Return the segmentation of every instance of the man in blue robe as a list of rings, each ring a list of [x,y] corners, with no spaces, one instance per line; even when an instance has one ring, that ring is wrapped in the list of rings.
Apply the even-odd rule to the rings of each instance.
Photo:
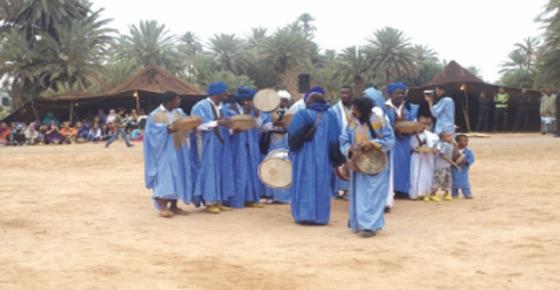
[[[337,117],[337,120],[341,129],[341,133],[344,132],[353,119],[351,110],[353,98],[353,92],[350,86],[345,85],[341,88],[339,93],[340,97],[340,101],[331,108],[335,113]],[[349,187],[349,182],[344,180],[337,176],[334,176],[334,190],[333,194],[341,198],[346,198]]]
[[[353,232],[358,233],[365,238],[373,236],[384,227],[384,210],[386,202],[389,179],[389,168],[385,167],[383,171],[375,175],[368,175],[355,170],[351,170],[350,183],[349,226]],[[372,116],[373,101],[366,97],[360,97],[355,99],[352,111],[356,121],[344,131],[340,137],[340,148],[344,155],[349,159],[359,151],[366,152],[375,148],[381,149],[386,154],[394,145],[395,140],[392,128],[383,115],[376,114]]]
[[[394,147],[392,151],[393,181],[393,189],[397,196],[408,198],[408,194],[410,189],[410,173],[411,157],[412,153],[411,148],[411,141],[412,135],[395,132],[396,139]],[[402,83],[392,83],[387,86],[387,92],[390,98],[386,103],[386,111],[392,127],[394,128],[396,123],[403,121],[415,121],[417,117],[419,109],[418,105],[412,104],[406,100],[407,87]]]
[[[320,87],[314,87],[305,94],[304,99],[312,105],[297,112],[294,116],[288,128],[288,141],[290,149],[290,157],[293,167],[292,172],[291,203],[292,215],[296,223],[305,224],[328,224],[330,215],[330,206],[332,191],[332,180],[333,176],[330,172],[334,166],[342,164],[345,160],[339,150],[338,135],[339,129],[335,114],[329,109],[330,105],[325,101],[324,90]]]
[[[388,126],[392,128],[385,107],[385,100],[381,91],[378,90],[373,87],[370,87],[363,92],[363,96],[367,97],[374,102],[374,107],[372,110],[372,125],[380,127]],[[379,186],[384,187],[383,191],[380,187],[379,191],[386,192],[386,201],[385,212],[389,212],[392,207],[394,203],[393,177],[392,162],[392,153],[388,152],[389,157],[387,161],[387,166],[388,170],[383,173],[387,175],[386,180],[389,181]]]
[[[249,130],[240,132],[239,131],[231,130],[230,142],[233,159],[233,171],[235,195],[229,204],[234,208],[251,207],[263,207],[259,203],[260,197],[264,192],[264,187],[258,176],[258,167],[262,159],[259,144],[258,128],[256,127]],[[252,100],[256,92],[254,89],[244,86],[237,89],[233,102],[226,103],[227,111],[227,118],[242,114],[251,116],[257,119],[257,124],[262,124],[259,112],[252,106]]]
[[[165,92],[162,97],[162,104],[149,115],[145,128],[144,137],[145,183],[146,187],[153,190],[153,199],[161,217],[170,217],[176,214],[181,215],[187,213],[177,206],[177,200],[181,199],[185,203],[190,203],[193,197],[196,155],[195,157],[194,139],[190,133],[179,132],[170,126],[174,121],[185,116],[184,112],[179,108],[180,98],[175,92]]]
[[[261,128],[262,139],[264,139],[260,145],[266,147],[260,149],[266,154],[276,150],[289,150],[287,130],[287,125],[284,118],[288,112],[289,105],[291,98],[290,92],[282,90],[277,92],[281,99],[280,107],[274,112],[261,114],[263,118],[263,124]],[[290,203],[290,187],[286,188],[270,188],[266,186],[264,197],[268,200],[269,203],[276,204],[283,204]],[[278,118],[273,118],[272,114],[276,114]]]
[[[436,86],[435,91],[436,96],[434,101],[434,96],[426,96],[425,98],[429,105],[431,113],[436,120],[435,121],[434,133],[438,135],[444,132],[455,133],[455,105],[453,99],[446,95],[448,91],[446,87],[442,85]]]
[[[233,167],[228,165],[231,157],[231,149],[228,142],[229,138],[229,131],[228,127],[229,121],[224,118],[221,103],[227,99],[227,86],[222,82],[215,82],[208,85],[208,98],[200,101],[192,108],[192,116],[198,116],[202,118],[202,124],[198,126],[197,146],[198,156],[200,167],[197,175],[194,196],[194,200],[196,205],[204,203],[208,212],[216,214],[231,209],[223,203],[229,203],[234,196],[234,188],[232,175]]]

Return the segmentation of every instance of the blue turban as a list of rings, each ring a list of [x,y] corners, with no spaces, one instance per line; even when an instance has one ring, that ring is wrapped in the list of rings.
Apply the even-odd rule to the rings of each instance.
[[[387,92],[390,97],[395,91],[399,89],[405,91],[409,88],[403,83],[401,82],[397,82],[395,83],[390,83],[387,87]]]
[[[374,101],[375,105],[375,106],[382,107],[384,106],[385,100],[381,92],[376,89],[372,87],[371,87],[367,89],[362,93],[365,95],[370,99]]]
[[[257,91],[247,86],[242,86],[238,88],[235,94],[235,99],[238,101],[253,99]]]
[[[307,101],[308,98],[315,95],[324,95],[325,93],[324,89],[322,87],[318,86],[311,88],[310,90],[305,93],[304,97],[304,101]]]
[[[207,92],[209,96],[212,96],[221,94],[226,93],[228,89],[227,85],[223,82],[213,82],[215,83],[210,83],[208,86],[208,90]]]

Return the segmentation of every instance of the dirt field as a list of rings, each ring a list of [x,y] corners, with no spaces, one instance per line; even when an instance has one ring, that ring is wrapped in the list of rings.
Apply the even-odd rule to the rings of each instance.
[[[272,205],[262,209],[243,209],[212,216],[189,206],[190,216],[165,219],[157,217],[150,200],[150,192],[143,187],[143,165],[141,144],[129,150],[119,141],[107,150],[100,145],[83,145],[0,148],[0,289],[382,289],[560,289],[560,139],[536,135],[503,135],[471,140],[477,159],[470,175],[476,199],[431,203],[399,200],[388,218],[386,229],[372,239],[357,238],[346,228],[347,202],[334,201],[330,225],[322,227],[302,226],[293,224],[288,205]]]

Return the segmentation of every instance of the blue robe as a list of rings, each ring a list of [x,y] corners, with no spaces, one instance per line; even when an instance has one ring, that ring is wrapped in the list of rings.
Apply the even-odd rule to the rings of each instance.
[[[185,115],[181,109],[177,109],[170,113],[161,107],[157,107],[149,116],[145,127],[144,138],[145,182],[146,187],[153,190],[153,198],[158,198],[170,200],[176,200],[180,199],[187,204],[191,202],[193,198],[196,162],[196,152],[194,144],[194,135],[177,132],[173,134],[168,133],[167,128],[174,120]]]
[[[339,128],[341,128],[341,135],[344,130],[346,130],[343,117],[344,118],[346,118],[346,126],[352,121],[351,119],[352,117],[350,112],[350,120],[348,120],[348,119],[345,112],[340,108],[341,101],[338,102],[340,103],[338,103],[332,107],[332,109],[336,115],[338,123],[339,123]],[[349,189],[349,181],[346,181],[342,179],[335,175],[334,178],[334,186],[333,195],[335,195],[336,196],[339,191],[348,191]]]
[[[469,176],[469,170],[470,166],[474,163],[475,159],[473,152],[469,149],[465,148],[464,152],[465,158],[466,163],[461,166],[461,170],[459,170],[452,165],[452,193],[453,197],[459,197],[459,188],[462,192],[463,196],[468,197],[472,195],[470,187]]]
[[[412,135],[402,135],[395,133],[396,137],[395,141],[395,145],[392,152],[393,159],[391,165],[393,168],[393,189],[394,191],[408,194],[410,187],[410,180],[411,150],[411,141]],[[402,111],[402,121],[415,121],[417,117],[419,109],[419,106],[414,104],[410,104],[410,110],[403,106]],[[385,110],[393,128],[397,120],[396,110],[392,107],[386,105]]]
[[[291,206],[293,219],[298,223],[328,224],[330,215],[330,206],[332,191],[332,186],[333,174],[331,174],[332,168],[332,162],[329,156],[329,146],[332,144],[338,144],[338,134],[339,130],[335,113],[330,110],[324,110],[320,120],[317,124],[313,136],[307,141],[296,151],[290,151],[290,159],[293,165],[292,172],[293,180],[291,190]],[[310,118],[314,122],[319,112],[313,109],[304,109],[297,112],[294,116],[288,128],[288,134],[290,139],[301,134],[304,126]]]
[[[374,175],[368,175],[358,172],[351,172],[350,181],[349,222],[349,227],[355,232],[363,230],[377,231],[384,227],[384,209],[386,204],[387,194],[390,178],[389,165],[381,173]],[[352,126],[344,130],[340,138],[340,147],[344,155],[348,157],[351,145],[356,143],[356,130],[362,129],[367,131],[368,140],[374,141],[381,145],[381,149],[386,153],[395,145],[395,139],[393,131],[389,123],[382,126],[373,126],[377,137],[373,139],[366,124]]]
[[[436,120],[435,122],[434,133],[438,135],[443,132],[455,133],[455,105],[453,100],[449,97],[444,97],[436,103],[438,104],[433,105],[431,109],[431,113]]]
[[[290,187],[286,188],[278,189],[271,188],[265,185],[265,192],[264,197],[271,199],[276,202],[283,203],[290,203]],[[275,150],[281,150],[279,149],[289,150],[288,141],[288,137],[287,133],[283,134],[277,133],[273,133],[270,137],[270,144],[268,150],[269,153]],[[264,113],[263,116],[263,125],[268,123],[272,123],[272,117],[270,113]]]
[[[232,174],[233,169],[231,159],[229,143],[229,130],[220,126],[217,130],[220,133],[221,141],[216,134],[214,129],[198,131],[197,141],[198,157],[200,165],[197,176],[194,193],[195,204],[199,205],[201,201],[208,205],[224,202],[228,202],[234,195],[234,190]],[[192,110],[192,115],[202,117],[203,125],[216,120],[213,112],[212,105],[207,98],[196,103]]]
[[[236,208],[242,208],[246,202],[259,202],[260,196],[264,191],[264,187],[258,176],[258,166],[262,160],[262,156],[260,152],[258,131],[257,127],[249,130],[235,134],[231,134],[229,141],[231,149],[230,153],[232,157],[233,171],[231,171],[233,177],[234,191],[234,196],[229,204]],[[226,109],[224,113],[227,119],[240,114],[242,108],[238,107],[236,103],[228,103],[224,108]],[[255,117],[255,113],[250,113],[251,116]]]

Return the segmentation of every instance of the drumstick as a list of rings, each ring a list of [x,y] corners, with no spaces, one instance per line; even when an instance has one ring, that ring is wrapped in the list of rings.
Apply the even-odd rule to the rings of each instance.
[[[459,170],[461,170],[461,167],[445,156],[444,155],[440,155],[440,157],[455,167]]]

